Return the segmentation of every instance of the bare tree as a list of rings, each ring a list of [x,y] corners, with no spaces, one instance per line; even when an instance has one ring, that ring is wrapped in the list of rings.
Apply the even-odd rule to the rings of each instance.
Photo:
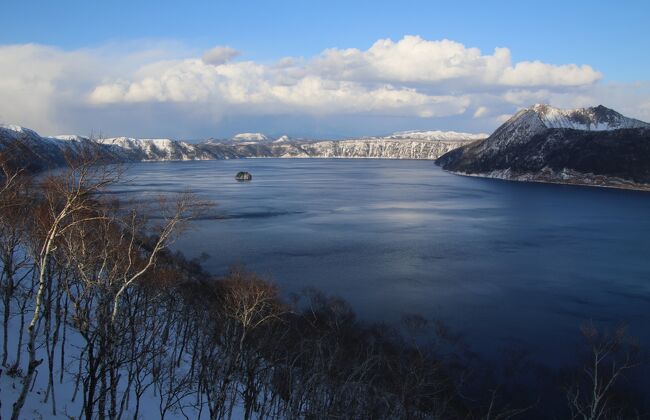
[[[42,203],[36,212],[38,229],[35,239],[38,251],[37,256],[38,284],[33,309],[33,314],[28,326],[28,365],[19,396],[13,406],[12,419],[18,420],[37,367],[42,363],[42,359],[36,359],[36,345],[37,329],[43,307],[43,301],[48,285],[48,271],[53,253],[56,249],[56,242],[65,231],[80,223],[100,217],[87,211],[94,205],[96,195],[105,189],[109,185],[115,182],[118,174],[112,169],[104,166],[98,167],[99,158],[90,152],[82,154],[79,162],[69,161],[69,168],[60,173],[45,177],[41,189],[43,196]],[[84,212],[91,215],[80,218],[73,217]]]
[[[161,215],[163,222],[153,230],[156,238],[151,246],[145,264],[136,270],[132,270],[135,266],[133,255],[137,252],[139,229],[142,227],[138,224],[139,214],[133,209],[128,225],[129,235],[128,247],[125,251],[128,258],[127,264],[117,282],[118,287],[114,298],[110,322],[115,323],[118,313],[122,294],[141,277],[154,267],[157,259],[162,251],[169,246],[176,236],[183,232],[190,220],[195,218],[212,205],[208,202],[200,200],[195,195],[188,191],[183,193],[171,200],[167,197],[159,197],[157,210]]]
[[[7,367],[8,349],[8,325],[11,314],[12,301],[20,295],[19,291],[23,283],[31,274],[32,263],[25,249],[28,216],[32,202],[29,197],[31,184],[31,178],[23,174],[21,170],[15,169],[5,157],[3,153],[0,153],[0,263],[2,267],[0,274],[0,289],[2,293],[3,313],[3,334],[2,365]]]
[[[222,303],[225,316],[236,322],[239,328],[238,337],[238,350],[243,351],[245,341],[251,332],[273,320],[277,320],[285,309],[280,306],[279,292],[276,286],[252,273],[246,271],[239,267],[234,267],[222,282],[224,290],[222,297]]]
[[[573,385],[569,387],[566,394],[570,411],[573,419],[592,420],[611,418],[622,407],[616,407],[612,400],[615,386],[624,376],[626,372],[640,364],[639,350],[635,343],[627,336],[625,327],[618,327],[612,333],[599,331],[592,323],[584,325],[581,329],[590,349],[588,357],[580,376],[576,378]]]
[[[19,180],[21,175],[24,171],[16,166],[12,161],[10,152],[5,150],[0,152],[0,209],[14,205],[9,197],[7,193],[14,189]]]

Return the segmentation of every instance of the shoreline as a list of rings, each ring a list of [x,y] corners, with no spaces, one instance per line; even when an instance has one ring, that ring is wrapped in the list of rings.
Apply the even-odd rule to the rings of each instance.
[[[523,175],[519,175],[519,177],[531,176],[525,179],[515,177],[511,177],[489,173],[470,173],[448,170],[443,168],[444,171],[454,175],[477,178],[498,180],[499,181],[527,183],[547,184],[556,185],[562,185],[580,187],[602,188],[607,189],[646,192],[650,192],[650,184],[639,184],[619,178],[614,178],[620,181],[620,184],[616,183],[606,184],[598,184],[582,182],[576,179],[556,180],[535,178],[535,174]]]

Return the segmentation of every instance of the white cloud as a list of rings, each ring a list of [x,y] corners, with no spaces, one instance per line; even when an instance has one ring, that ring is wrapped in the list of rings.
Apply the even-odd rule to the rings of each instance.
[[[288,77],[282,71],[250,62],[230,63],[215,67],[198,60],[184,60],[143,75],[140,80],[128,83],[119,81],[98,86],[91,93],[89,98],[92,103],[98,104],[152,102],[217,103],[246,106],[245,113],[260,112],[268,114],[287,113],[316,113],[323,114],[360,113],[400,115],[414,115],[425,117],[452,115],[464,112],[470,101],[466,96],[440,95],[434,96],[422,94],[411,88],[382,85],[367,87],[357,82],[330,80],[317,75],[307,75],[297,78]]]
[[[494,78],[510,61],[508,49],[496,49],[494,55],[483,55],[477,48],[467,48],[462,44],[449,40],[427,41],[417,36],[406,36],[398,42],[387,39],[377,41],[366,51],[355,49],[328,49],[313,61],[312,68],[332,78],[340,78],[349,80],[434,83],[457,79],[485,79]]]
[[[557,66],[546,64],[539,61],[532,62],[519,62],[513,67],[508,67],[504,69],[499,81],[501,84],[509,86],[583,86],[592,84],[602,78],[602,74],[596,71],[589,66],[585,65],[579,66],[573,64]]]
[[[473,118],[481,118],[485,116],[489,113],[489,108],[488,108],[485,106],[479,106],[475,111],[473,115]]]
[[[236,57],[240,55],[240,52],[230,47],[224,46],[217,46],[203,53],[202,59],[204,63],[216,65],[220,65],[230,61]]]
[[[434,85],[450,81],[461,81],[470,85],[541,86],[578,86],[591,84],[599,80],[603,75],[586,65],[578,66],[573,64],[557,66],[540,62],[520,62],[513,65],[510,51],[506,48],[496,48],[492,54],[483,54],[478,48],[469,48],[460,43],[448,40],[430,41],[417,36],[406,36],[398,42],[387,39],[377,41],[366,51],[355,49],[328,49],[313,61],[311,66],[313,70],[335,79],[429,84]]]

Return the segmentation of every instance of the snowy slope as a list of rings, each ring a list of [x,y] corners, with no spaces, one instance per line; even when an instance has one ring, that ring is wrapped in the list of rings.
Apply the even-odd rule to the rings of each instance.
[[[83,418],[82,413],[83,398],[79,395],[81,391],[75,391],[76,384],[74,374],[78,364],[78,351],[84,346],[82,337],[73,327],[67,327],[65,342],[61,342],[55,351],[55,363],[54,368],[55,386],[48,395],[47,355],[45,345],[37,347],[37,359],[43,359],[33,383],[33,387],[26,400],[20,416],[20,420],[45,419],[68,419]],[[13,376],[6,367],[0,365],[0,419],[10,419],[13,403],[18,399],[22,383],[22,378]],[[138,419],[147,419],[160,418],[160,396],[152,386],[144,393],[140,402]],[[18,308],[12,307],[8,333],[8,347],[10,351],[8,364],[15,362],[21,320]],[[172,410],[166,413],[165,418],[170,420],[191,418],[198,419],[208,419],[208,413],[205,408],[200,412],[192,405],[194,397],[187,397],[187,403],[182,410]],[[134,418],[135,405],[132,401],[125,409],[123,418]],[[244,418],[242,404],[238,404],[234,407],[232,419]],[[31,318],[33,312],[29,309],[23,324],[23,334],[26,334],[27,323]],[[24,357],[26,357],[24,337],[21,349]],[[131,391],[130,400],[135,402],[135,397]]]
[[[596,131],[602,131],[632,128],[650,128],[650,124],[646,123],[642,121],[626,117],[619,113],[613,110],[600,105],[595,107],[571,109],[563,109],[557,108],[544,104],[536,104],[529,109],[537,114],[543,123],[548,128],[566,128],[579,130]]]
[[[119,137],[98,140],[102,144],[112,146],[117,152],[121,152],[128,160],[147,161],[195,160],[204,160],[213,159],[213,156],[199,149],[195,146],[181,141],[176,141],[168,139],[140,139],[124,137]]]
[[[41,170],[62,165],[69,158],[73,158],[78,155],[80,148],[85,145],[89,145],[88,140],[77,136],[64,136],[60,138],[48,137],[42,137],[32,130],[22,127],[14,125],[6,125],[0,124],[0,151],[7,151],[11,153],[15,162],[19,165],[34,171]],[[112,159],[118,159],[110,151],[106,151],[106,155]]]

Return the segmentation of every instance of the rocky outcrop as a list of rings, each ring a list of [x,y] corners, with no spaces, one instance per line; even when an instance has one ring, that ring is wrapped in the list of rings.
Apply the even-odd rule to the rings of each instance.
[[[236,174],[235,179],[238,181],[250,181],[252,180],[252,176],[249,172],[241,171]]]

